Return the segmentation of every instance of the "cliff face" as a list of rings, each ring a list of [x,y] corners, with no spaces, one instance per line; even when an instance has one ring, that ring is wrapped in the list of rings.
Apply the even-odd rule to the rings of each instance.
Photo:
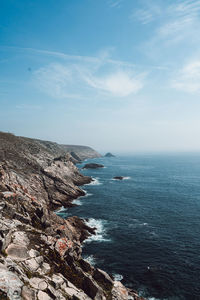
[[[62,149],[67,152],[74,152],[83,160],[90,158],[94,158],[101,157],[101,155],[97,152],[91,148],[86,146],[69,145],[61,145]]]
[[[0,299],[50,300],[61,299],[81,299],[85,300],[94,299],[114,299],[118,300],[139,299],[137,295],[129,291],[119,282],[115,282],[103,271],[95,268],[81,258],[81,242],[96,231],[85,225],[84,221],[76,217],[71,217],[65,220],[56,215],[53,210],[61,206],[70,206],[73,199],[85,193],[77,186],[90,182],[91,178],[83,176],[72,162],[73,158],[55,143],[39,141],[15,136],[10,134],[0,133]]]

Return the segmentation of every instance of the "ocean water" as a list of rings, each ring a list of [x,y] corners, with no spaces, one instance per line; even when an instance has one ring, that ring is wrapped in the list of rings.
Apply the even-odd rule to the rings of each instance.
[[[92,176],[95,180],[90,184],[83,187],[87,195],[76,200],[77,206],[58,212],[63,217],[75,215],[88,219],[86,223],[97,228],[96,233],[83,243],[83,257],[94,265],[105,270],[127,286],[133,288],[148,299],[166,299],[175,300],[182,299],[193,300],[200,299],[200,155],[138,155],[130,157],[100,158],[91,161],[105,164],[105,168],[93,170],[82,170],[83,174]],[[124,181],[113,180],[113,176],[126,176]]]

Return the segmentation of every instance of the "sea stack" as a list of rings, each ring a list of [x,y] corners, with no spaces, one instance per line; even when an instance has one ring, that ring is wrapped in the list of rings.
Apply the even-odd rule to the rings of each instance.
[[[109,152],[107,153],[106,153],[104,157],[114,157],[116,156]]]

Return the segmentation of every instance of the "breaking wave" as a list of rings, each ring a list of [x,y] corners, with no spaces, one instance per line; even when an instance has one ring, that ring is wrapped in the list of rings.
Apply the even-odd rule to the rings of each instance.
[[[86,242],[93,242],[91,241],[100,242],[107,242],[111,240],[106,237],[107,236],[106,231],[105,224],[106,226],[106,221],[98,219],[91,218],[86,221],[85,222],[87,226],[94,228],[94,227],[96,228],[95,233],[95,234],[90,236],[89,238],[84,241]]]
[[[82,258],[93,266],[96,264],[96,260],[94,256],[92,255],[89,255],[85,256]]]
[[[85,185],[100,185],[103,183],[100,182],[98,177],[94,178],[93,176],[92,178],[92,182],[88,184]]]

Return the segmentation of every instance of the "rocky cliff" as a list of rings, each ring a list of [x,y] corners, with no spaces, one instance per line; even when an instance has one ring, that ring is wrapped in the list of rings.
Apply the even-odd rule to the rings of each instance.
[[[62,206],[70,206],[73,199],[85,194],[79,186],[90,182],[92,178],[81,175],[73,162],[74,158],[61,146],[55,143],[41,141],[20,137],[5,133],[0,133],[0,299],[50,300],[61,299],[99,300],[108,299],[123,300],[140,298],[134,292],[127,289],[119,282],[115,281],[103,271],[95,268],[81,258],[81,243],[91,234],[95,234],[95,229],[87,226],[81,218],[71,217],[64,220],[54,213],[55,209]],[[85,158],[86,152],[82,155],[79,151],[78,157]]]

